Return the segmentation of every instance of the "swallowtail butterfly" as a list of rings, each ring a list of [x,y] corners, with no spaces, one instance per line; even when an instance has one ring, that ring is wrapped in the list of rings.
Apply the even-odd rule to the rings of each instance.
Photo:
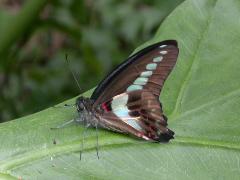
[[[80,117],[77,121],[81,121],[85,122],[87,126],[100,127],[117,132],[129,134],[146,140],[163,142],[167,142],[174,137],[174,132],[167,128],[167,117],[163,114],[161,102],[159,102],[159,98],[164,82],[175,65],[177,60],[178,52],[177,42],[174,40],[167,40],[152,45],[138,52],[131,56],[108,75],[97,87],[90,98],[80,96],[76,101],[76,105],[78,113]]]

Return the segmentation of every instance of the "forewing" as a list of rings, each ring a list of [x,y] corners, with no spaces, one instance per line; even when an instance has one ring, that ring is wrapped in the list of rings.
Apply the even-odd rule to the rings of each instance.
[[[158,98],[162,88],[164,82],[176,63],[178,52],[177,42],[173,40],[168,40],[155,44],[144,49],[130,57],[126,61],[120,65],[101,82],[92,95],[91,99],[95,101],[95,105],[97,105],[107,101],[116,95],[137,90],[147,90],[151,92]]]
[[[100,126],[114,131],[126,133],[148,140],[161,141],[169,141],[169,139],[173,138],[174,133],[169,129],[167,127],[167,119],[163,114],[161,106],[158,100],[150,91],[143,90],[130,91],[132,92],[123,93],[114,97],[109,101],[102,103],[100,108],[101,110],[97,114],[99,121]]]

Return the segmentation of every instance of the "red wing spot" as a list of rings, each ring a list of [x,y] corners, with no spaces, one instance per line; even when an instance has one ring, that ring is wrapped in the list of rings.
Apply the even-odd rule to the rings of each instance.
[[[107,112],[111,111],[111,110],[107,104],[108,103],[104,103],[100,106]]]

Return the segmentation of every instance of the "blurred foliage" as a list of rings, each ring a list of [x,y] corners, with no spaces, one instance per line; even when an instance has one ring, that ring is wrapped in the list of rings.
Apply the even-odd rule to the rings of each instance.
[[[34,112],[53,105],[71,97],[78,95],[80,91],[77,87],[66,65],[65,58],[65,54],[68,54],[71,68],[75,73],[79,81],[81,88],[81,92],[93,87],[114,67],[126,58],[134,49],[145,41],[150,39],[163,20],[182,0],[144,0],[140,1],[134,0],[123,1],[111,0],[101,0],[97,1],[91,0],[56,0],[52,1],[36,0],[32,1],[12,0],[6,0],[0,3],[0,110],[0,122],[2,122]]]

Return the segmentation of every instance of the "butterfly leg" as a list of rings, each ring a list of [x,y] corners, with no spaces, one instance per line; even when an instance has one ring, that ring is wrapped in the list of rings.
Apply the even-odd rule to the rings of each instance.
[[[66,122],[58,126],[50,128],[51,130],[64,128],[65,127],[72,123],[76,121],[76,119],[72,119],[72,120]]]
[[[96,151],[98,159],[99,159],[99,144],[98,131],[98,126],[97,125],[95,126],[96,130]]]
[[[84,146],[84,140],[87,130],[87,129],[90,125],[91,124],[87,124],[84,129],[82,135],[82,139],[80,151],[80,161],[82,158],[82,154]]]

